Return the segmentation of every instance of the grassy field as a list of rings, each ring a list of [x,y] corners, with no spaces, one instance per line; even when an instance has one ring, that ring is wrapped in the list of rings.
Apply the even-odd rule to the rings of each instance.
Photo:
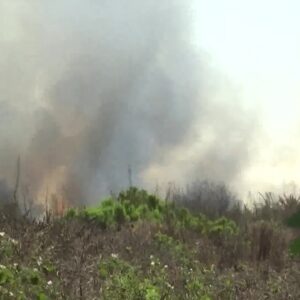
[[[114,197],[102,201],[99,206],[68,210],[64,216],[57,217],[49,212],[43,221],[35,221],[23,216],[15,204],[7,204],[2,207],[0,218],[0,299],[132,299],[136,300],[183,299],[207,300],[212,299],[300,299],[300,262],[295,240],[299,234],[297,217],[288,218],[300,210],[300,200],[293,196],[284,196],[273,201],[269,193],[265,195],[262,203],[255,205],[251,210],[231,200],[224,206],[224,198],[209,202],[200,200],[199,196],[188,197],[188,193],[175,197],[176,201],[163,201],[145,191],[132,188]]]

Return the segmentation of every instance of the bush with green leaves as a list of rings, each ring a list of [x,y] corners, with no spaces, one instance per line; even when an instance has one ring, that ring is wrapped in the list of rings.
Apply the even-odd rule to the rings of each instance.
[[[288,217],[287,224],[288,226],[292,228],[294,228],[300,230],[300,211],[298,211],[289,218]],[[290,247],[290,251],[292,255],[296,256],[300,256],[300,237],[298,237],[291,242]]]
[[[112,254],[112,257],[100,261],[99,266],[99,275],[103,283],[101,291],[101,297],[104,299],[120,299],[143,300],[161,300],[164,294],[164,299],[174,299],[170,290],[170,284],[168,284],[165,272],[160,267],[159,270],[152,270],[154,263],[150,264],[149,269],[148,276],[143,273],[140,268],[133,266],[119,257],[115,254]]]
[[[155,196],[149,194],[145,191],[134,188],[130,188],[129,190],[120,193],[116,199],[110,198],[103,201],[101,203],[98,207],[89,207],[82,210],[70,209],[65,216],[67,218],[73,218],[78,217],[85,220],[94,221],[104,228],[108,228],[123,224],[126,222],[135,222],[142,219],[144,220],[161,221],[163,220],[163,215],[165,208],[165,204]]]
[[[115,253],[111,257],[104,259],[99,263],[99,276],[102,281],[101,295],[101,299],[119,299],[142,300],[158,300],[165,299],[169,300],[194,299],[210,300],[210,286],[205,283],[205,277],[198,266],[194,270],[190,267],[184,266],[180,267],[180,275],[183,286],[175,287],[172,284],[172,277],[169,272],[167,265],[163,265],[158,257],[151,255],[149,258],[149,267],[143,270],[139,267],[132,265],[120,258]],[[157,239],[162,239],[164,244],[174,243],[174,241],[166,240],[166,236],[161,236]]]
[[[196,231],[203,234],[212,235],[228,234],[231,235],[238,233],[238,228],[234,222],[224,217],[212,221],[202,214],[193,214],[187,209],[179,206],[173,203],[168,203],[161,200],[155,196],[149,194],[144,190],[140,190],[133,187],[120,193],[116,199],[110,198],[105,200],[97,207],[90,207],[80,210],[70,209],[66,215],[67,219],[77,217],[82,219],[96,222],[103,228],[109,228],[119,226],[127,222],[136,222],[140,220],[145,220],[160,223],[168,223],[172,228],[179,229],[187,229]]]
[[[154,236],[154,240],[156,247],[157,245],[158,250],[161,250],[169,256],[169,259],[173,259],[174,261],[179,262],[183,265],[188,266],[191,261],[191,254],[192,254],[183,243],[166,234],[159,232]]]
[[[206,228],[207,233],[211,235],[220,234],[232,235],[236,235],[239,231],[239,229],[235,222],[231,220],[224,217],[222,217],[212,221],[208,221]]]
[[[24,267],[15,264],[6,266],[2,265],[0,267],[0,299],[18,299],[22,300],[29,299],[36,299],[40,300],[53,299],[59,299],[57,284],[51,280],[46,280],[45,274],[40,270],[36,268],[32,268]]]
[[[5,233],[1,231],[0,236],[0,253],[1,257],[0,272],[0,299],[20,299],[18,300],[33,299],[43,300],[50,299],[59,299],[59,295],[57,294],[59,282],[56,277],[53,266],[49,263],[43,262],[40,257],[36,260],[31,260],[34,262],[32,267],[28,266],[23,266],[14,262],[14,257],[18,247],[18,241],[11,238]]]

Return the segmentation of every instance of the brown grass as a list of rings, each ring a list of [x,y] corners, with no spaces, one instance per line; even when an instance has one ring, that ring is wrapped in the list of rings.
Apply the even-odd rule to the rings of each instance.
[[[162,249],[158,248],[154,241],[157,233],[161,232],[173,238],[187,247],[193,254],[195,259],[200,262],[204,269],[213,270],[208,274],[214,274],[212,280],[207,274],[207,281],[211,284],[214,291],[214,299],[295,299],[300,299],[300,262],[288,256],[288,242],[292,237],[293,233],[283,225],[282,220],[299,206],[299,201],[294,196],[280,197],[280,202],[274,203],[268,200],[257,206],[251,212],[248,208],[228,210],[225,214],[233,217],[240,226],[240,234],[233,236],[206,236],[185,229],[176,230],[167,224],[162,225],[145,222],[133,224],[126,224],[118,230],[102,230],[96,224],[75,220],[66,220],[58,218],[48,218],[47,222],[30,220],[22,217],[10,207],[3,210],[0,219],[1,230],[18,241],[18,246],[15,250],[13,257],[14,263],[31,266],[33,262],[42,256],[43,261],[51,261],[56,267],[56,273],[47,275],[50,281],[53,276],[58,277],[61,283],[60,290],[61,299],[99,299],[103,282],[99,279],[98,264],[100,260],[113,254],[117,254],[133,265],[139,265],[145,273],[149,267],[149,256],[153,254],[160,259],[163,264],[168,266],[169,275],[175,288],[179,290],[183,287],[183,280],[180,276],[180,267],[177,261]],[[231,298],[223,293],[223,287],[218,283],[228,277],[233,282],[235,293]]]

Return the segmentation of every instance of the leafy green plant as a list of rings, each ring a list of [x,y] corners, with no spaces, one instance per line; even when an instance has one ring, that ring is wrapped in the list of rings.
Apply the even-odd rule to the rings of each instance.
[[[133,299],[131,300],[145,299],[145,291],[141,287],[143,281],[139,275],[139,270],[120,258],[113,254],[111,258],[106,259],[100,262],[99,267],[99,277],[103,280],[103,284],[102,295],[103,299]]]
[[[184,244],[170,236],[167,235],[160,232],[159,232],[155,235],[154,240],[158,248],[169,254],[174,260],[178,260],[179,261],[183,264],[187,264],[189,261],[189,254],[191,254],[187,250]]]
[[[0,299],[18,299],[22,300],[29,299],[51,299],[58,298],[58,295],[56,291],[57,285],[49,280],[47,281],[43,273],[37,269],[33,268],[24,267],[13,265],[4,266],[2,265],[0,269]]]
[[[297,229],[300,229],[300,211],[298,211],[289,218],[288,218],[286,222],[289,227]],[[290,246],[290,250],[291,254],[296,256],[300,256],[300,237],[297,238],[291,242]]]
[[[99,275],[103,283],[101,295],[104,299],[123,299],[142,300],[146,300],[175,299],[173,288],[168,282],[167,274],[164,266],[162,266],[158,258],[150,257],[149,267],[147,271],[143,272],[140,268],[132,265],[120,258],[115,254],[111,254],[113,256],[99,262]]]
[[[289,227],[294,228],[300,228],[300,211],[298,211],[288,218],[286,222]]]
[[[130,188],[129,190],[120,193],[117,199],[110,198],[103,201],[101,203],[98,207],[90,207],[80,210],[70,209],[65,216],[67,219],[74,218],[79,218],[96,222],[103,228],[108,228],[123,224],[126,222],[135,222],[141,219],[148,220],[159,221],[159,222],[163,220],[164,203],[153,195],[149,195],[146,191],[134,188]]]
[[[237,234],[239,230],[237,224],[236,226],[235,222],[224,217],[222,217],[213,221],[209,221],[207,225],[208,225],[206,229],[208,234],[225,234],[232,235]]]
[[[153,195],[148,194],[145,190],[140,190],[136,188],[131,188],[128,190],[120,193],[116,199],[110,198],[105,200],[97,207],[89,207],[79,211],[72,209],[67,212],[66,218],[79,218],[98,223],[101,227],[105,229],[121,225],[127,222],[136,222],[140,220],[162,223],[168,223],[172,228],[193,230],[202,234],[213,235],[233,235],[238,232],[238,228],[235,222],[224,217],[214,220],[210,220],[202,214],[193,214],[186,208],[180,207],[173,203],[167,203],[162,201]]]

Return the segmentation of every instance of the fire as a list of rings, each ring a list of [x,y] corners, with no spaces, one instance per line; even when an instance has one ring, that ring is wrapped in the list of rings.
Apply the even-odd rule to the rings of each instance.
[[[56,194],[52,194],[50,201],[50,204],[48,210],[50,210],[54,216],[63,216],[67,210],[70,206],[68,202],[65,198],[61,196],[57,196]]]
[[[69,207],[70,209],[70,204],[64,189],[64,187],[66,180],[66,169],[63,165],[50,173],[44,178],[42,183],[37,193],[37,197],[36,198],[38,203],[45,207],[45,211],[50,211],[56,216],[62,216]]]

